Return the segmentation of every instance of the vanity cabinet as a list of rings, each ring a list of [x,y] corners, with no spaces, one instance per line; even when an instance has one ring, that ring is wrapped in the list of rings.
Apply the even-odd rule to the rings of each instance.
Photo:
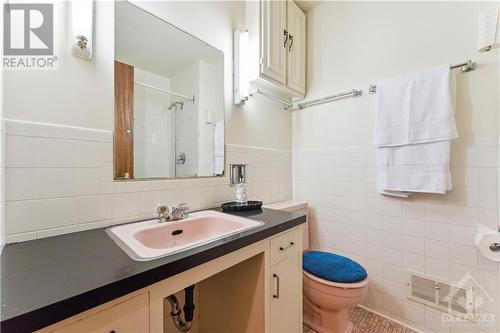
[[[228,333],[302,333],[302,226],[297,226],[269,237],[148,286],[39,330],[38,333],[174,333],[179,331],[174,327],[170,314],[171,308],[164,298],[175,293],[183,305],[183,288],[195,284],[195,316],[190,333],[205,333],[209,332]]]
[[[271,239],[270,244],[270,261],[271,265],[269,278],[270,292],[270,301],[269,320],[271,333],[279,333],[302,332],[302,257],[301,252],[302,248],[301,231],[300,227],[279,235]]]
[[[247,24],[249,32],[250,53],[250,80],[255,85],[283,96],[303,98],[306,90],[306,16],[294,1],[282,1],[263,0],[259,1],[247,1]]]

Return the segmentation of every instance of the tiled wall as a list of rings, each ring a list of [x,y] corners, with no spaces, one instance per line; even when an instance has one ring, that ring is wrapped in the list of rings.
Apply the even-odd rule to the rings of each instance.
[[[174,177],[175,173],[175,111],[168,108],[172,100],[170,95],[148,88],[138,85],[134,85],[134,92],[134,178],[140,178],[163,177]],[[166,90],[170,90],[170,79],[141,69],[134,66],[134,81],[143,83]]]
[[[175,169],[176,176],[192,177],[199,174],[198,165],[198,160],[199,148],[198,143],[199,135],[199,125],[198,125],[200,102],[199,98],[200,92],[199,77],[200,79],[200,62],[196,62],[171,78],[171,82],[172,90],[183,95],[188,96],[195,95],[195,103],[177,98],[172,98],[172,101],[178,100],[184,102],[183,109],[177,108],[175,114],[175,121],[176,151],[177,157],[182,153],[186,155],[186,160],[184,164],[176,164]]]
[[[234,188],[229,187],[229,177],[197,179],[113,182],[113,159],[112,132],[19,121],[7,120],[6,127],[6,243],[27,240],[104,226],[154,216],[159,204],[176,204],[187,201],[192,210],[218,206],[221,202],[233,200]],[[249,199],[272,202],[290,199],[292,191],[291,151],[231,145],[226,145],[226,163],[247,163]]]
[[[294,151],[294,198],[308,200],[311,208],[310,228],[313,247],[323,249],[348,256],[360,262],[369,271],[370,285],[365,305],[428,332],[499,332],[499,327],[467,328],[454,329],[442,326],[440,312],[431,307],[407,300],[405,294],[406,270],[409,269],[443,279],[458,282],[468,271],[493,299],[494,304],[487,300],[479,310],[498,315],[499,283],[498,264],[480,255],[473,242],[478,223],[497,229],[497,138],[483,138],[471,140],[457,140],[452,143],[451,167],[454,189],[447,195],[416,194],[407,199],[400,199],[381,196],[375,191],[375,149],[370,147],[305,151]]]

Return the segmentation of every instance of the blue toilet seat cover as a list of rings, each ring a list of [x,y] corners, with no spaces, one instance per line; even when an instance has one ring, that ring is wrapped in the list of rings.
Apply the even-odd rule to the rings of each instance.
[[[308,273],[325,280],[341,283],[355,283],[364,280],[367,276],[366,270],[358,263],[346,257],[327,252],[315,251],[310,251],[303,254],[303,269]]]

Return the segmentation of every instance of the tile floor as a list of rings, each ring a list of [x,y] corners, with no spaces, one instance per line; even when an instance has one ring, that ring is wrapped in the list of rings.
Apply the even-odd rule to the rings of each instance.
[[[353,333],[414,333],[416,332],[395,322],[380,316],[372,312],[359,307],[356,307],[350,311],[349,315],[354,324],[354,328]],[[315,333],[314,331],[304,326],[303,333]]]

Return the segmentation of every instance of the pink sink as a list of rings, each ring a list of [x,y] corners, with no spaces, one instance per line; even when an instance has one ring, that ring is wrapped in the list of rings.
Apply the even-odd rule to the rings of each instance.
[[[111,228],[107,230],[108,235],[133,259],[142,261],[155,259],[208,243],[246,230],[260,226],[264,222],[244,218],[215,211],[200,211],[202,212],[191,213],[189,217],[180,221],[158,223],[157,219],[148,221],[128,224]]]

